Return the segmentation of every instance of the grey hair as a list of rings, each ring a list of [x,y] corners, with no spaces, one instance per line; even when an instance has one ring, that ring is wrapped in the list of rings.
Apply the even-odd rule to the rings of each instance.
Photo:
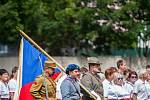
[[[140,69],[138,72],[139,77],[146,73],[147,72],[146,69]]]

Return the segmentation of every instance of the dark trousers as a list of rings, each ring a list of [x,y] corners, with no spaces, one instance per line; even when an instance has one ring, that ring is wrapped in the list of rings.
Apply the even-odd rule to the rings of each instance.
[[[82,98],[82,100],[95,100],[92,98],[88,95],[83,95]]]
[[[7,98],[1,98],[1,100],[10,100]]]

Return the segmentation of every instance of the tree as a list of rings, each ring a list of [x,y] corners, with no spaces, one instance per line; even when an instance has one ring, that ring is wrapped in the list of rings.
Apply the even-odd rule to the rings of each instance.
[[[20,26],[20,22],[19,24],[20,20],[19,15],[17,9],[17,3],[14,2],[9,0],[9,1],[6,2],[6,0],[4,1],[0,1],[0,35],[1,33],[0,38],[0,43],[4,44],[9,43],[13,43],[15,42],[18,35],[17,33],[16,35],[16,31],[14,27],[15,26]]]
[[[131,49],[137,47],[137,37],[139,33],[144,27],[142,20],[149,22],[149,1],[147,0],[104,0],[37,0],[23,0],[19,1],[15,0],[8,0],[6,1],[0,1],[0,19],[1,17],[0,23],[4,26],[0,26],[0,34],[4,33],[6,34],[0,37],[2,42],[9,43],[16,42],[18,37],[16,33],[15,27],[18,26],[22,29],[37,42],[43,47],[47,49],[52,55],[64,55],[64,50],[69,54],[66,55],[73,55],[69,52],[74,48],[79,51],[84,50],[89,56],[91,51],[98,54],[111,54],[111,49]]]

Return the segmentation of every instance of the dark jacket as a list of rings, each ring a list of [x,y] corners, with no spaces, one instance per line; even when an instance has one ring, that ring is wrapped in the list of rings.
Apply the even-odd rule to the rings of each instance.
[[[97,74],[93,74],[89,72],[85,73],[82,77],[81,82],[85,87],[86,88],[90,91],[95,91],[101,98],[101,100],[103,100],[103,88],[102,83],[100,78]],[[89,95],[84,92],[83,93],[83,98],[82,99],[84,100],[92,100]],[[87,98],[85,99],[84,98],[85,96]]]

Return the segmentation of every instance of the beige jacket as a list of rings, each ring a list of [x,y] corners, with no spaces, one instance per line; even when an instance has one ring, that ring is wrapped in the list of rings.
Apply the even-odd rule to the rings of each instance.
[[[56,84],[51,78],[47,77],[44,78],[41,74],[40,76],[38,76],[33,84],[30,89],[31,96],[32,95],[35,99],[36,100],[46,100],[46,90],[45,85],[47,87],[48,95],[48,100],[56,100]]]

